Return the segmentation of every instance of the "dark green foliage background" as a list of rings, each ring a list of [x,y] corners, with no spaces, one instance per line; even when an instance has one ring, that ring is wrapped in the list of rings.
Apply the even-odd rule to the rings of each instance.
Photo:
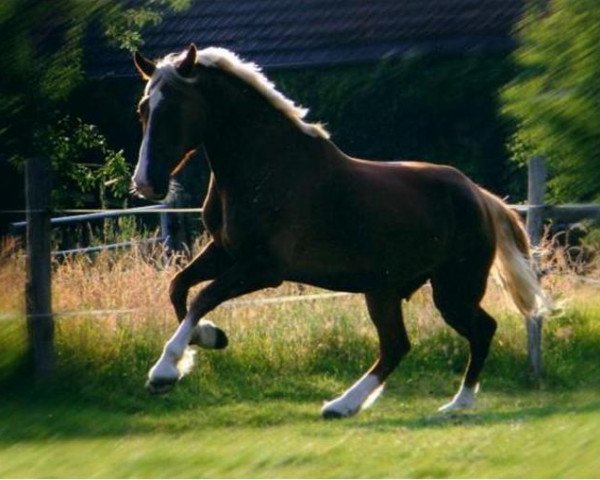
[[[307,120],[324,122],[332,135],[332,140],[347,153],[355,156],[380,160],[412,159],[451,164],[462,170],[476,181],[501,195],[510,195],[511,201],[523,200],[526,181],[525,170],[509,160],[505,144],[515,128],[513,123],[500,115],[498,91],[513,75],[511,61],[504,56],[473,55],[446,57],[417,57],[382,61],[360,65],[266,71],[267,75],[286,96],[311,110]],[[89,81],[75,91],[73,106],[80,116],[99,126],[112,144],[121,146],[131,163],[135,162],[141,131],[133,110],[144,85],[140,78]],[[190,186],[198,185],[205,186],[202,170],[206,170],[203,159],[197,157],[187,170],[182,172],[183,182]]]
[[[387,160],[396,159],[414,159],[454,165],[480,183],[502,195],[511,194],[513,200],[522,199],[525,172],[509,162],[505,145],[514,125],[498,113],[499,102],[498,91],[514,75],[510,59],[500,55],[468,55],[457,57],[419,56],[397,60],[390,59],[371,64],[304,71],[276,72],[273,76],[284,92],[304,105],[311,108],[310,119],[325,122],[332,134],[332,139],[349,154],[363,157]]]
[[[600,199],[600,79],[600,2],[593,0],[551,0],[545,9],[532,9],[523,19],[519,35],[520,45],[514,54],[517,76],[503,92],[502,98],[504,112],[518,122],[519,128],[510,143],[513,157],[521,163],[534,154],[545,156],[550,167],[549,199],[558,202],[587,201]]]

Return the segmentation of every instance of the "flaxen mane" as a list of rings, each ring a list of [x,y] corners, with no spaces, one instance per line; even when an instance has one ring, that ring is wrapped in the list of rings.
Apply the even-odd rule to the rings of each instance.
[[[276,89],[274,84],[264,76],[259,66],[252,62],[245,62],[234,53],[226,49],[217,47],[210,47],[197,52],[196,63],[208,67],[218,68],[239,78],[254,88],[268,100],[274,107],[282,112],[299,128],[305,133],[314,137],[329,138],[330,135],[321,123],[306,123],[304,119],[309,110],[297,105]],[[181,81],[193,83],[195,78],[185,78],[179,75],[175,67],[185,56],[185,52],[178,54],[170,54],[166,56],[157,63],[157,82],[159,77],[167,81]]]

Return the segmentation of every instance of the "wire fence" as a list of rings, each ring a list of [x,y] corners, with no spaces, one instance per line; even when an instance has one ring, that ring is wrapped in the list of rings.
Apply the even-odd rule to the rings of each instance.
[[[168,215],[192,214],[201,215],[204,209],[189,207],[169,207],[163,204],[145,206],[122,209],[76,208],[68,209],[38,210],[0,210],[0,214],[25,214],[34,212],[60,216],[50,218],[50,227],[57,227],[80,223],[130,216],[157,214],[161,215],[160,229],[162,234],[148,239],[122,241],[113,243],[104,243],[99,245],[68,248],[51,252],[52,257],[59,258],[75,254],[91,254],[111,250],[123,249],[146,245],[156,245],[161,243],[167,246],[170,252],[189,252],[189,247],[184,239],[185,235],[181,230],[181,221],[173,223],[168,220]],[[510,207],[521,215],[526,216],[530,210],[535,210],[544,217],[549,217],[567,223],[575,223],[583,218],[600,220],[600,204],[569,204],[563,205],[511,204]],[[24,232],[27,225],[27,221],[18,221],[10,224],[9,232],[16,237]]]
[[[92,221],[134,215],[178,213],[176,214],[202,214],[203,208],[175,208],[159,204],[123,209],[78,208],[50,210],[51,214],[62,214],[63,216],[51,218],[50,222],[52,227],[58,227],[74,223]],[[333,292],[320,294],[288,296],[247,300],[232,300],[221,305],[226,308],[233,308],[245,306],[260,306],[305,301],[312,301],[352,295],[344,292]],[[144,239],[55,251],[51,253],[54,258],[76,254],[86,254],[121,248],[127,248],[147,244],[157,244],[164,242],[165,238],[160,236]],[[53,316],[58,318],[65,317],[118,315],[123,316],[151,310],[136,308],[124,308],[120,309],[99,309],[53,312]],[[571,215],[578,210],[584,215],[594,217],[594,213],[600,208],[598,204],[586,204],[582,205],[543,206],[547,209],[551,208],[567,210]],[[532,206],[537,209],[538,205],[519,204],[509,206],[519,213],[525,215]],[[26,227],[27,221],[19,221],[10,224],[12,234],[17,234]],[[16,311],[0,311],[0,320],[13,319],[23,313]],[[576,275],[577,279],[582,282],[600,284],[600,280],[590,278],[580,275]],[[0,214],[27,214],[27,210],[0,210]],[[49,210],[28,210],[34,211],[49,213]]]
[[[331,292],[327,293],[300,295],[293,295],[264,298],[241,300],[230,300],[219,305],[220,308],[233,308],[262,306],[322,300],[352,296],[357,294],[345,292]],[[106,316],[113,315],[122,316],[146,312],[151,312],[152,308],[121,308],[123,309],[69,310],[60,312],[53,312],[51,316],[59,318],[95,316]],[[14,311],[0,311],[0,321],[13,320],[20,316],[24,316],[24,312]],[[30,318],[49,316],[48,314],[29,315]]]
[[[88,222],[130,215],[151,214],[161,214],[162,237],[146,239],[142,242],[161,242],[167,247],[184,245],[176,236],[177,228],[173,228],[177,222],[170,222],[169,217],[174,220],[179,215],[190,213],[201,214],[202,208],[174,208],[163,205],[152,205],[127,209],[72,209],[50,210],[50,187],[47,181],[49,174],[43,170],[48,166],[38,158],[28,160],[26,171],[26,193],[28,209],[17,212],[26,215],[30,223],[23,221],[11,224],[11,232],[18,234],[27,229],[28,268],[26,290],[27,317],[35,329],[30,332],[30,342],[36,357],[36,368],[42,373],[51,368],[53,352],[51,341],[52,318],[83,316],[118,315],[130,315],[142,310],[136,309],[97,310],[52,312],[50,293],[51,275],[51,256],[90,253],[119,248],[129,248],[142,243],[134,240],[104,245],[91,246],[54,252],[50,252],[50,228],[80,222]],[[600,220],[600,204],[568,205],[555,206],[544,204],[544,192],[547,174],[543,158],[535,157],[529,161],[528,192],[528,205],[508,205],[527,218],[527,230],[534,246],[540,243],[544,218],[550,217],[562,222],[573,223],[585,218]],[[329,293],[244,300],[235,300],[225,303],[225,307],[251,306],[326,299],[349,295],[345,293]],[[527,321],[528,351],[530,364],[537,377],[542,370],[541,359],[541,317],[532,317]],[[0,319],[15,318],[21,312],[0,312]],[[61,214],[59,217],[50,218],[52,214]],[[1,212],[16,214],[16,210]],[[176,246],[172,251],[179,251]]]
[[[49,215],[62,214],[59,216],[50,218],[50,227],[57,227],[136,215],[159,214],[161,218],[161,236],[145,239],[124,241],[113,243],[105,243],[93,246],[69,248],[51,252],[52,257],[65,257],[76,253],[88,254],[111,250],[129,248],[143,245],[163,243],[172,252],[181,252],[186,251],[187,246],[182,239],[185,233],[178,231],[178,226],[168,221],[167,216],[175,214],[192,214],[201,215],[203,210],[199,208],[188,207],[184,208],[176,208],[159,204],[125,209],[95,209],[89,208],[67,209],[59,209],[1,210],[0,213],[17,213],[21,214],[42,213]],[[27,226],[27,220],[10,223],[9,232],[14,236],[19,236],[23,234]]]
[[[56,209],[51,211],[52,214],[64,214],[65,216],[51,218],[50,223],[53,227],[66,225],[79,222],[85,222],[132,215],[177,213],[202,214],[202,208],[174,208],[163,205],[149,205],[151,206],[136,207],[128,209]],[[223,303],[220,307],[229,308],[273,305],[300,302],[314,301],[351,296],[353,294],[345,292],[332,292],[304,295],[294,295],[266,298],[239,300],[232,300]],[[122,308],[120,309],[97,309],[73,310],[53,312],[52,317],[61,318],[89,316],[124,316],[151,311],[151,308]],[[165,240],[163,236],[135,241],[128,241],[111,244],[64,250],[52,252],[53,257],[75,254],[82,254],[93,253],[116,248],[125,248],[147,243],[158,243]],[[0,320],[10,320],[23,315],[23,312],[15,311],[0,311]],[[26,221],[11,223],[11,232],[18,233],[28,225]],[[12,213],[27,214],[28,210],[4,210],[0,213]],[[41,317],[49,315],[44,313],[29,315],[30,318]],[[29,210],[38,212],[49,213],[49,210]]]

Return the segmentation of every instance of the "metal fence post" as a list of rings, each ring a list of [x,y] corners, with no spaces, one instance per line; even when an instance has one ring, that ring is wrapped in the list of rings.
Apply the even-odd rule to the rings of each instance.
[[[528,166],[528,202],[529,206],[527,214],[526,228],[532,245],[534,249],[539,246],[543,235],[543,225],[545,210],[544,198],[545,194],[547,174],[547,168],[543,157],[535,156],[530,159]],[[541,376],[543,369],[541,349],[543,318],[541,315],[535,315],[526,319],[526,324],[528,343],[528,354],[529,364],[533,374],[537,379]],[[539,254],[534,251],[533,260],[536,268],[539,272]]]
[[[179,213],[161,212],[160,217],[161,233],[167,256],[184,251],[184,243],[185,234],[182,215]]]
[[[54,368],[54,353],[53,344],[54,328],[51,304],[50,215],[51,172],[49,161],[43,158],[37,157],[28,160],[26,164],[25,182],[27,216],[26,239],[27,246],[26,263],[26,305],[27,325],[29,337],[29,346],[34,366],[35,377],[42,378],[48,376]]]

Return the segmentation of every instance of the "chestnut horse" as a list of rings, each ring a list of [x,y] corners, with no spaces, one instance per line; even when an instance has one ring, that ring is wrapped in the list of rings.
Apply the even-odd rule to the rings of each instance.
[[[533,315],[547,303],[531,265],[528,239],[518,217],[500,199],[481,188],[453,167],[419,162],[375,162],[351,158],[338,149],[323,126],[303,121],[306,111],[280,93],[255,64],[245,62],[228,50],[213,47],[198,51],[193,44],[181,53],[171,54],[155,63],[135,53],[135,65],[147,84],[138,108],[143,126],[143,138],[132,187],[145,198],[158,199],[167,195],[170,176],[180,168],[194,150],[204,147],[212,175],[204,206],[203,221],[212,239],[202,252],[171,280],[170,297],[180,324],[150,372],[147,387],[154,394],[170,390],[183,374],[189,343],[215,349],[227,346],[226,333],[202,317],[226,300],[288,281],[300,282],[332,290],[363,293],[379,338],[379,357],[369,371],[344,393],[323,406],[324,418],[351,416],[370,403],[411,346],[402,318],[401,301],[430,280],[434,302],[446,322],[469,341],[470,357],[458,394],[440,410],[453,410],[473,406],[479,377],[496,329],[496,322],[480,305],[494,259],[504,284],[522,314]],[[193,299],[187,308],[188,289],[202,281],[210,281]]]

